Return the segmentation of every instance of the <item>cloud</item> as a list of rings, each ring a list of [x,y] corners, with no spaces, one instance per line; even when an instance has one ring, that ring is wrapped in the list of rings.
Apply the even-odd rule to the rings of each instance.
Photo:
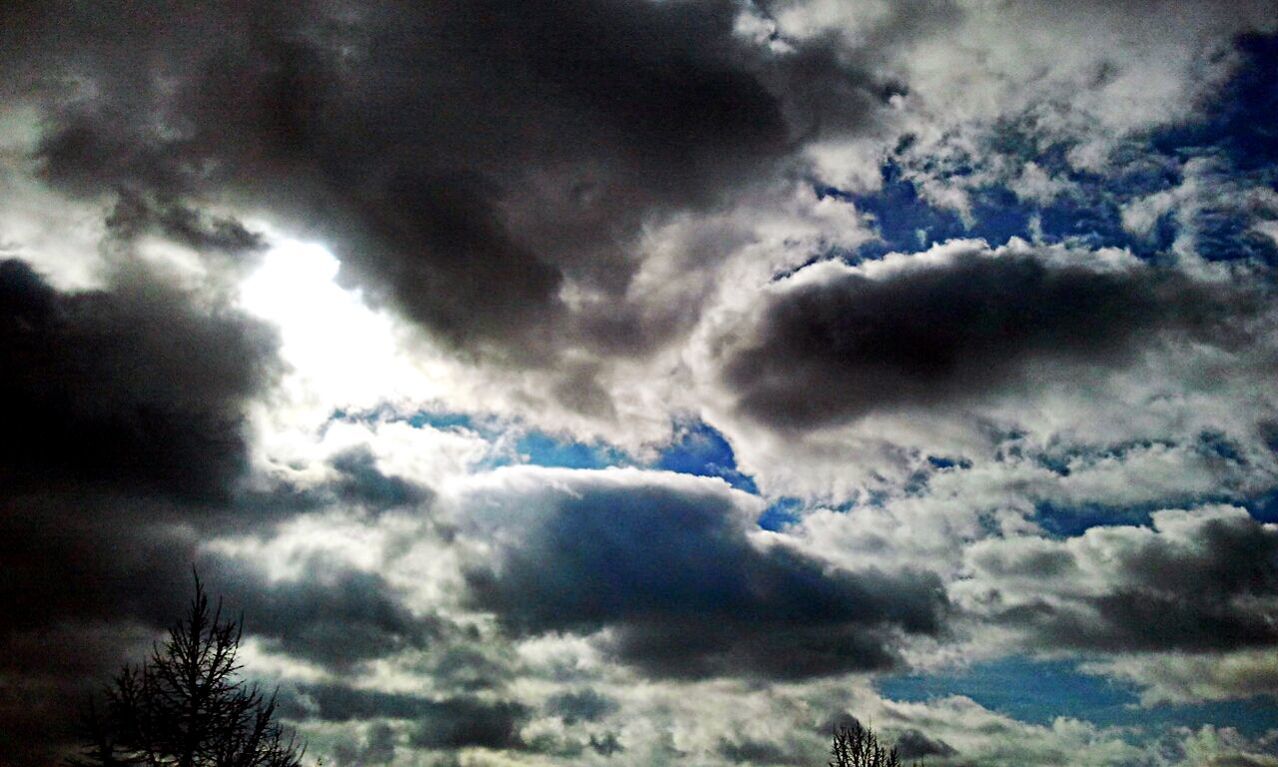
[[[289,578],[273,579],[264,576],[250,563],[232,558],[205,557],[202,565],[210,587],[225,595],[229,607],[246,616],[248,634],[268,639],[274,646],[291,656],[318,662],[339,672],[364,661],[385,657],[413,648],[419,648],[441,638],[447,624],[436,616],[415,616],[404,604],[404,597],[380,575],[352,567],[330,555],[316,552],[295,565],[296,571]]]
[[[564,631],[586,634],[604,631],[603,645],[620,659],[656,675],[677,677],[748,676],[791,678],[888,667],[895,662],[894,638],[901,632],[934,635],[943,632],[946,607],[937,577],[925,572],[843,571],[808,555],[780,538],[769,540],[750,532],[752,499],[718,481],[625,470],[590,472],[525,469],[502,472],[465,502],[473,507],[535,508],[509,520],[484,520],[496,529],[485,537],[494,542],[485,562],[473,562],[467,574],[471,603],[492,612],[517,637]]]
[[[377,465],[376,456],[365,446],[350,448],[333,457],[330,462],[341,478],[333,484],[338,497],[346,501],[364,504],[373,508],[389,508],[424,505],[434,496],[430,489],[403,477],[383,473]]]
[[[211,215],[170,200],[157,199],[135,191],[120,191],[117,201],[105,221],[107,228],[115,237],[130,240],[150,232],[155,232],[201,253],[237,256],[263,250],[266,246],[264,235],[249,230],[239,221],[231,217]]]
[[[921,731],[917,729],[910,728],[903,731],[895,738],[894,745],[902,759],[910,759],[931,756],[937,756],[946,757],[955,755],[957,751],[943,740],[931,738]]]
[[[1278,656],[1269,648],[1233,651],[1193,653],[1180,652],[1121,655],[1103,660],[1090,661],[1082,666],[1085,671],[1125,681],[1140,686],[1142,704],[1148,706],[1164,704],[1191,704],[1205,701],[1243,699],[1266,695],[1278,699]]]
[[[768,765],[773,764],[792,765],[807,764],[813,755],[802,751],[797,753],[777,744],[747,739],[735,741],[725,739],[721,742],[719,750],[723,757],[733,763]]]
[[[546,709],[547,713],[561,717],[567,725],[579,721],[594,722],[617,710],[617,702],[591,689],[587,688],[577,691],[558,693],[547,700]]]
[[[769,183],[806,136],[855,132],[877,119],[883,87],[864,67],[817,38],[781,56],[736,33],[736,3],[626,3],[609,0],[492,4],[480,15],[464,3],[443,2],[424,7],[317,2],[249,10],[224,2],[185,11],[182,31],[141,28],[110,8],[88,15],[73,4],[53,3],[20,17],[10,57],[21,67],[38,56],[53,73],[84,83],[83,89],[46,92],[52,124],[39,152],[47,180],[81,196],[122,192],[120,210],[138,211],[137,201],[156,196],[165,203],[144,209],[147,224],[207,246],[239,231],[196,211],[199,199],[227,196],[262,204],[275,216],[334,243],[346,277],[469,354],[492,352],[531,364],[563,343],[634,351],[649,348],[669,332],[656,325],[622,333],[598,311],[579,318],[562,297],[568,287],[622,301],[637,264],[631,251],[647,224],[682,211],[713,209],[759,179]],[[555,327],[573,328],[566,338],[552,335]]]
[[[395,730],[385,722],[378,722],[369,727],[367,732],[361,740],[341,741],[334,747],[333,756],[338,765],[347,765],[384,764],[393,761],[397,739]]]
[[[895,105],[892,138],[881,142],[867,158],[827,151],[817,157],[820,175],[836,185],[866,165],[874,170],[895,137],[908,136],[910,145],[895,152],[893,158],[910,168],[908,174],[934,193],[934,202],[949,194],[960,203],[981,184],[1022,178],[1026,160],[1040,160],[1060,149],[1074,168],[1102,172],[1112,169],[1111,161],[1157,126],[1182,123],[1211,113],[1211,102],[1240,62],[1234,43],[1242,34],[1275,29],[1265,2],[1158,0],[1126,5],[1123,11],[1092,2],[1061,6],[1029,1],[1009,10],[966,0],[957,1],[938,31],[896,38],[895,45],[873,46],[880,28],[891,29],[910,13],[893,13],[890,6],[811,1],[769,3],[779,36],[786,41],[833,33],[850,49],[875,48],[883,68],[894,72],[905,86]],[[1013,148],[1020,135],[1027,140],[1031,150],[1023,155]]]
[[[0,596],[11,611],[1,642],[5,677],[25,687],[30,711],[49,711],[61,700],[81,695],[181,610],[200,533],[216,523],[239,496],[251,462],[245,409],[272,387],[279,371],[271,329],[208,297],[187,293],[139,270],[123,271],[108,288],[67,293],[56,289],[21,259],[0,260],[0,391],[7,423],[0,441],[0,484],[5,498],[0,527],[7,570]],[[63,716],[49,718],[20,748],[36,754],[71,734],[66,726],[75,704]],[[37,636],[58,636],[59,652],[34,652]],[[14,728],[24,729],[22,712],[12,718]]]
[[[1121,526],[1091,528],[1079,536],[1059,541],[1029,537],[994,539],[972,545],[965,556],[972,575],[952,588],[958,602],[988,620],[1024,633],[1030,646],[1043,650],[1058,648],[1107,651],[1223,651],[1274,646],[1278,640],[1278,527],[1255,520],[1245,510],[1232,507],[1206,507],[1190,511],[1170,510],[1153,513],[1151,527]]]
[[[1207,725],[1187,734],[1183,741],[1182,750],[1186,757],[1186,763],[1208,765],[1212,767],[1272,767],[1278,764],[1278,756],[1274,752],[1274,732],[1268,733],[1267,737],[1249,739],[1233,728]]]
[[[0,356],[8,373],[0,391],[11,418],[0,446],[5,466],[1,479],[7,486],[21,488],[62,481],[95,484],[189,500],[225,499],[247,466],[248,448],[243,413],[246,402],[269,387],[277,370],[273,335],[268,328],[227,308],[199,309],[190,297],[160,283],[144,279],[125,283],[115,290],[63,294],[51,287],[22,261],[11,259],[0,263],[0,320],[6,329],[0,344]]]
[[[954,243],[927,254],[861,268],[829,263],[810,267],[782,281],[772,291],[754,327],[739,332],[743,337],[726,356],[723,375],[740,411],[777,428],[802,429],[841,424],[875,412],[960,405],[1034,382],[1046,375],[1070,375],[1069,368],[1053,370],[1053,363],[1087,369],[1120,366],[1167,335],[1229,346],[1240,341],[1230,323],[1247,308],[1244,296],[1234,298],[1177,274],[1146,267],[1100,269],[1080,263],[1055,263],[1027,247],[1011,246],[991,253],[980,243]]]
[[[410,744],[424,748],[455,749],[476,746],[495,750],[517,748],[523,745],[519,730],[520,723],[527,715],[527,711],[522,705],[506,703],[491,704],[471,699],[460,698],[445,701],[432,707],[421,720],[419,728],[410,737]]]
[[[523,747],[519,729],[530,713],[522,704],[506,701],[491,701],[469,696],[436,699],[404,694],[364,690],[337,684],[303,686],[288,690],[281,702],[281,710],[285,716],[295,719],[318,719],[332,722],[377,719],[409,720],[413,725],[408,737],[408,745],[430,749],[455,749],[469,747],[480,747],[497,750]]]

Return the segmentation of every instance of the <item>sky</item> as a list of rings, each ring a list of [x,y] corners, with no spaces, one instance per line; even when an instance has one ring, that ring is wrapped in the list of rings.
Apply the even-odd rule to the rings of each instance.
[[[729,0],[486,0],[233,2],[10,0],[0,12],[0,610],[0,765],[50,765],[75,742],[75,712],[121,663],[138,660],[184,608],[195,572],[244,624],[243,674],[278,692],[278,714],[328,766],[494,767],[824,765],[831,728],[855,717],[922,764],[940,766],[1261,767],[1278,765],[1278,16],[1265,1]]]

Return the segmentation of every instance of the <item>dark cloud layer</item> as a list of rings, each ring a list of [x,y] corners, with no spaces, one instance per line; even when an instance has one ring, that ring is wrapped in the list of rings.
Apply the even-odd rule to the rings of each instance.
[[[82,695],[179,613],[188,589],[199,529],[230,507],[249,462],[243,407],[272,385],[277,369],[274,335],[268,328],[230,309],[199,305],[195,299],[138,272],[122,273],[110,289],[69,293],[56,290],[23,261],[0,261],[0,397],[5,415],[0,444],[0,556],[5,563],[0,588],[6,627],[0,634],[0,699],[6,732],[0,759],[36,760],[68,733]]]
[[[717,750],[725,758],[733,763],[763,765],[798,765],[810,762],[814,755],[809,753],[795,753],[781,745],[764,741],[747,739],[735,741],[725,739],[720,742]]]
[[[332,485],[299,493],[290,487],[251,491],[243,482],[250,467],[244,408],[271,389],[279,369],[274,332],[260,323],[207,297],[188,295],[137,269],[122,271],[107,289],[73,292],[58,291],[21,260],[0,263],[0,391],[7,416],[0,446],[0,555],[6,566],[0,594],[6,617],[0,637],[0,716],[9,737],[0,746],[0,761],[40,762],[71,740],[75,712],[96,686],[125,660],[136,660],[157,633],[180,614],[191,589],[191,565],[198,565],[211,590],[226,596],[228,609],[244,613],[248,631],[295,655],[338,669],[395,651],[425,644],[440,628],[434,618],[411,615],[382,577],[318,559],[302,563],[303,578],[271,582],[245,563],[198,550],[202,536],[342,499],[370,509],[425,501],[428,491],[379,472],[366,455],[352,453],[336,458],[337,477]],[[194,236],[214,234],[203,219],[193,223],[191,246],[215,247]],[[250,245],[228,228],[228,250]]]
[[[181,614],[191,589],[191,563],[196,563],[209,591],[224,598],[224,615],[242,620],[246,637],[264,639],[267,647],[347,674],[361,662],[429,643],[449,627],[433,616],[414,616],[400,603],[399,596],[380,576],[321,561],[306,563],[299,578],[271,581],[241,561],[200,552],[193,530],[181,523],[167,524],[128,506],[105,508],[100,497],[79,498],[106,519],[78,519],[68,510],[69,498],[43,508],[24,498],[0,508],[0,552],[6,564],[6,577],[0,584],[0,598],[9,616],[0,640],[0,712],[7,731],[25,736],[0,748],[0,759],[38,762],[73,739],[75,713],[121,663],[138,661],[160,631]],[[184,518],[170,508],[164,516]]]
[[[943,740],[932,738],[917,729],[910,728],[903,731],[896,736],[894,745],[902,759],[912,759],[933,756],[953,756],[958,752]]]
[[[282,697],[281,709],[284,715],[293,718],[314,718],[326,721],[343,721],[381,719],[411,720],[414,724],[408,740],[410,746],[433,749],[453,749],[467,747],[481,747],[493,749],[522,748],[520,729],[530,713],[526,707],[511,701],[493,701],[469,696],[435,699],[402,694],[371,691],[330,684],[288,690]]]
[[[1107,651],[1217,651],[1278,645],[1278,529],[1240,513],[1195,521],[1184,531],[1151,535],[1132,527],[1089,532],[1090,547],[1054,547],[1051,567],[1043,567],[1044,556],[1005,551],[994,545],[973,558],[979,581],[991,589],[991,618],[1028,632],[1035,646]],[[1046,575],[1066,587],[1066,597],[1031,599],[1016,582]],[[1101,589],[1084,585],[1091,581],[1104,583]],[[1000,608],[1009,599],[1019,604]]]
[[[273,334],[264,326],[228,310],[201,311],[170,287],[143,280],[125,284],[114,290],[66,294],[58,292],[20,260],[0,261],[0,365],[6,372],[0,384],[0,397],[7,413],[5,433],[0,440],[0,482],[19,489],[52,482],[102,485],[190,500],[223,499],[245,466],[247,452],[241,408],[246,401],[270,384],[275,367]]]
[[[873,122],[887,90],[827,41],[815,38],[783,57],[733,32],[739,6],[727,1],[659,3],[594,0],[464,3],[442,0],[421,4],[317,2],[266,5],[166,3],[147,13],[182,24],[139,23],[128,4],[30,3],[6,38],[14,71],[44,62],[44,89],[58,104],[40,153],[47,179],[76,194],[120,193],[124,212],[136,212],[136,200],[161,199],[142,216],[146,223],[184,240],[247,242],[237,224],[200,216],[194,206],[209,195],[253,200],[332,243],[343,260],[343,274],[470,353],[494,350],[532,362],[525,345],[568,326],[560,291],[569,277],[619,300],[636,266],[630,248],[643,223],[674,212],[715,207],[742,187],[780,167],[807,138],[855,131]],[[612,301],[605,316],[586,317],[568,337],[590,346],[635,351],[670,329],[616,321],[625,304]],[[79,80],[87,86],[69,92],[54,84]]]
[[[571,725],[579,721],[593,722],[617,710],[617,703],[609,697],[587,687],[577,691],[560,693],[553,696],[546,702],[546,712],[552,715],[561,717],[566,724]]]
[[[241,560],[208,558],[201,564],[211,585],[226,596],[228,606],[250,617],[245,628],[252,634],[270,640],[277,648],[293,656],[308,659],[340,671],[349,671],[355,663],[426,645],[430,640],[440,638],[444,625],[432,616],[417,617],[402,605],[400,594],[380,575],[351,568],[316,555],[303,562],[296,577],[273,581],[256,574],[252,566]]]
[[[505,546],[492,566],[471,570],[469,580],[474,604],[495,612],[512,633],[527,635],[553,631],[592,632],[606,627],[613,630],[606,646],[620,658],[653,674],[676,677],[747,676],[799,678],[851,670],[885,668],[894,664],[893,638],[898,631],[936,635],[942,631],[946,606],[938,578],[926,573],[891,574],[872,570],[856,573],[837,570],[783,544],[762,548],[747,538],[747,522],[724,495],[692,493],[650,484],[620,488],[580,486],[575,496],[557,498],[553,510],[521,532],[520,543]]]
[[[1085,266],[1052,265],[1031,254],[990,257],[974,251],[957,255],[947,263],[908,268],[878,279],[851,272],[779,291],[762,316],[755,340],[728,359],[724,375],[744,413],[777,427],[807,428],[848,421],[870,413],[907,407],[953,405],[998,392],[1026,381],[1035,362],[1065,362],[1087,367],[1118,365],[1144,344],[1157,343],[1160,334],[1175,333],[1215,343],[1238,343],[1241,331],[1232,323],[1256,304],[1244,294],[1230,296],[1167,271],[1150,268],[1105,273]]]
[[[340,479],[333,484],[333,490],[341,500],[362,505],[369,508],[382,509],[421,505],[429,501],[434,496],[429,489],[402,477],[384,474],[377,466],[375,457],[367,448],[357,448],[342,452],[331,460],[332,467],[340,473]]]
[[[129,241],[148,233],[158,234],[207,255],[219,254],[238,255],[262,250],[266,244],[262,235],[251,231],[234,218],[208,214],[173,201],[150,197],[128,189],[120,191],[115,205],[105,221],[108,230],[119,239]]]

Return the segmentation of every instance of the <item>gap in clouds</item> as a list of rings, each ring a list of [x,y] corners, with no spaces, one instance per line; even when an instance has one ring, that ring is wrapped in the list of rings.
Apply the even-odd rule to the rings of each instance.
[[[888,698],[901,701],[929,701],[957,695],[968,697],[989,709],[1023,721],[1050,725],[1057,717],[1082,718],[1097,725],[1132,728],[1137,732],[1151,732],[1164,728],[1192,726],[1200,721],[1211,721],[1222,727],[1233,727],[1253,738],[1278,728],[1278,711],[1269,697],[1199,704],[1164,704],[1141,706],[1138,687],[1129,683],[1085,673],[1078,668],[1086,661],[1013,656],[996,660],[977,662],[963,669],[922,674],[885,675],[876,680],[875,687]]]
[[[1064,142],[1043,146],[1031,120],[998,122],[975,139],[985,156],[962,149],[943,159],[915,152],[915,137],[905,134],[880,168],[882,186],[872,193],[850,193],[829,185],[817,185],[817,195],[848,201],[871,217],[877,240],[862,245],[853,253],[830,252],[826,257],[855,262],[892,253],[921,251],[950,239],[975,236],[997,245],[1015,236],[1047,244],[1067,242],[1092,248],[1122,247],[1145,259],[1159,260],[1181,236],[1193,231],[1198,252],[1208,260],[1248,260],[1272,265],[1278,263],[1278,243],[1252,226],[1257,212],[1263,220],[1278,220],[1278,202],[1257,211],[1246,188],[1273,189],[1278,177],[1278,140],[1267,127],[1278,102],[1278,86],[1271,75],[1278,64],[1278,36],[1246,35],[1236,43],[1241,57],[1234,75],[1186,122],[1126,138],[1104,172],[1076,167],[1069,158],[1074,145]],[[1238,189],[1179,219],[1170,203],[1195,167],[1214,173],[1217,182]],[[963,204],[944,205],[921,190],[930,185],[963,189]],[[1158,204],[1140,220],[1132,208],[1152,200]],[[1006,165],[1028,169],[1020,177],[1007,176]]]

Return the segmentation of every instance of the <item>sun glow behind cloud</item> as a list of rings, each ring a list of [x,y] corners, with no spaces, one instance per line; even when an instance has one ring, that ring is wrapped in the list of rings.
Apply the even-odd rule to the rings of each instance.
[[[303,379],[312,396],[332,405],[371,403],[397,389],[408,370],[395,343],[396,335],[390,318],[367,307],[357,291],[344,290],[334,282],[341,265],[335,256],[320,244],[280,238],[263,256],[262,265],[241,284],[241,304],[247,311],[271,322],[280,330],[282,356],[296,377]]]

